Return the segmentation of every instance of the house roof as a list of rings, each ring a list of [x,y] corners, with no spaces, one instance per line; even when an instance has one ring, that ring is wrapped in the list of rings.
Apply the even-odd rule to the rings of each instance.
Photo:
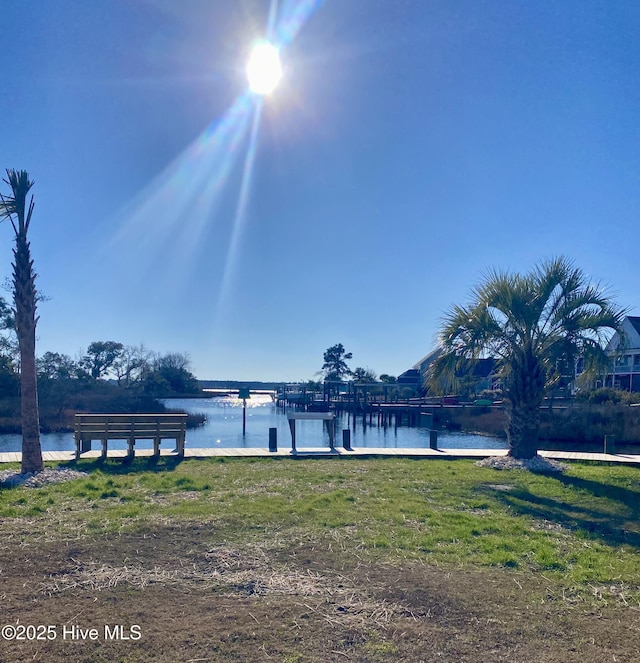
[[[409,369],[404,372],[398,376],[397,380],[398,384],[420,384],[422,377],[420,371],[417,369]]]
[[[631,324],[639,335],[640,335],[640,317],[638,316],[627,316],[628,319]]]
[[[492,357],[486,357],[473,360],[468,360],[465,364],[465,366],[456,372],[457,377],[468,375],[480,378],[486,378],[493,373],[496,363],[496,359]],[[442,348],[436,348],[419,361],[410,369],[402,375],[407,376],[413,372],[425,374],[432,363],[439,357],[442,352]]]
[[[442,349],[438,347],[430,352],[417,362],[412,368],[420,371],[425,372],[428,367],[441,353]]]
[[[460,377],[467,375],[478,378],[487,378],[493,373],[496,362],[492,356],[488,358],[483,358],[468,361],[465,367],[456,372],[456,376]]]
[[[626,351],[640,349],[640,317],[636,316],[626,316],[623,321],[619,332],[616,332],[611,338],[605,349],[608,352],[613,352],[623,348]],[[625,342],[621,348],[620,347],[621,342]]]

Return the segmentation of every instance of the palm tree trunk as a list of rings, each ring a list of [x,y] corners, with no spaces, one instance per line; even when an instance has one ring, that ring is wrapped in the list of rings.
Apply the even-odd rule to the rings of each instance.
[[[12,188],[12,196],[0,195],[0,216],[10,221],[15,234],[15,242],[13,268],[13,290],[15,309],[15,321],[21,360],[20,372],[21,388],[22,450],[22,473],[37,472],[43,470],[43,464],[40,439],[35,348],[37,318],[36,314],[37,296],[33,266],[28,239],[28,232],[34,207],[33,196],[27,206],[27,196],[33,184],[26,171],[7,169],[7,178],[5,182]]]
[[[21,365],[20,369],[21,389],[22,449],[22,464],[21,469],[23,473],[42,471],[43,465],[40,437],[36,363],[35,357],[36,305],[35,275],[33,269],[33,263],[30,256],[30,247],[24,232],[17,235],[14,253],[14,295],[16,311],[16,327],[20,349]]]
[[[22,473],[42,471],[43,466],[40,437],[39,420],[39,414],[35,357],[35,333],[32,341],[26,344],[20,343],[21,369],[21,408],[22,430],[22,464],[21,469]]]
[[[520,354],[514,357],[507,392],[507,408],[509,443],[509,455],[521,459],[529,459],[537,455],[539,442],[540,408],[544,398],[545,376],[542,366],[530,347],[526,347]]]
[[[508,454],[514,458],[525,459],[534,458],[537,454],[539,443],[540,404],[537,399],[532,402],[524,403],[510,403],[507,411],[508,419],[509,449]]]

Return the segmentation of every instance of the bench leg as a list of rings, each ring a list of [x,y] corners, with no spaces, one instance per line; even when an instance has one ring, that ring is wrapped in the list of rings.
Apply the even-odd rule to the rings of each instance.
[[[76,460],[80,459],[80,454],[91,450],[91,440],[88,440],[81,438],[76,440]]]
[[[296,452],[296,438],[295,423],[295,419],[289,419],[289,424],[291,432],[292,442],[292,451]]]
[[[333,450],[335,446],[335,426],[334,421],[326,420],[325,421],[326,428],[329,436],[329,445],[331,450]]]
[[[135,438],[128,438],[127,443],[128,441],[128,449],[127,458],[129,459],[133,459],[134,457],[134,450]]]
[[[107,458],[107,439],[104,439],[100,442],[102,442],[102,447],[101,458],[104,460],[108,459]]]
[[[154,438],[154,456],[159,456],[160,454],[160,439],[161,438],[158,437]]]

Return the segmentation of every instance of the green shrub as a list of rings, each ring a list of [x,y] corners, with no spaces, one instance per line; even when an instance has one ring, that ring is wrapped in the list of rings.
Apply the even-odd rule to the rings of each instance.
[[[579,392],[576,396],[576,401],[580,403],[585,403],[597,405],[606,404],[623,404],[640,403],[640,393],[634,392],[630,392],[608,388],[603,388],[594,390]]]

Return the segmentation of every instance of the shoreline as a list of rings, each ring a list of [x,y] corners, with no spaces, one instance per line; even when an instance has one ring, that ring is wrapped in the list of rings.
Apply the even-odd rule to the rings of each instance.
[[[174,452],[161,449],[160,458],[178,463],[191,460],[218,459],[221,463],[226,458],[268,458],[282,460],[287,458],[296,461],[315,458],[334,459],[364,459],[403,458],[432,460],[483,459],[491,457],[507,457],[507,449],[384,449],[378,448],[345,450],[337,448],[333,450],[313,448],[299,449],[295,452],[288,450],[273,452],[262,448],[246,449],[231,448],[223,449],[201,448],[185,448],[185,454],[182,459]],[[601,462],[632,465],[640,467],[640,454],[615,454],[568,452],[541,450],[537,454],[543,458],[552,460]],[[108,460],[118,460],[125,463],[146,459],[150,462],[154,461],[153,450],[138,450],[133,459],[127,459],[126,450],[114,450],[108,451]],[[67,462],[77,464],[74,452],[43,452],[43,462]],[[0,463],[19,463],[21,455],[19,451],[10,453],[0,453]],[[103,462],[100,458],[100,451],[93,450],[83,454],[80,461]]]

